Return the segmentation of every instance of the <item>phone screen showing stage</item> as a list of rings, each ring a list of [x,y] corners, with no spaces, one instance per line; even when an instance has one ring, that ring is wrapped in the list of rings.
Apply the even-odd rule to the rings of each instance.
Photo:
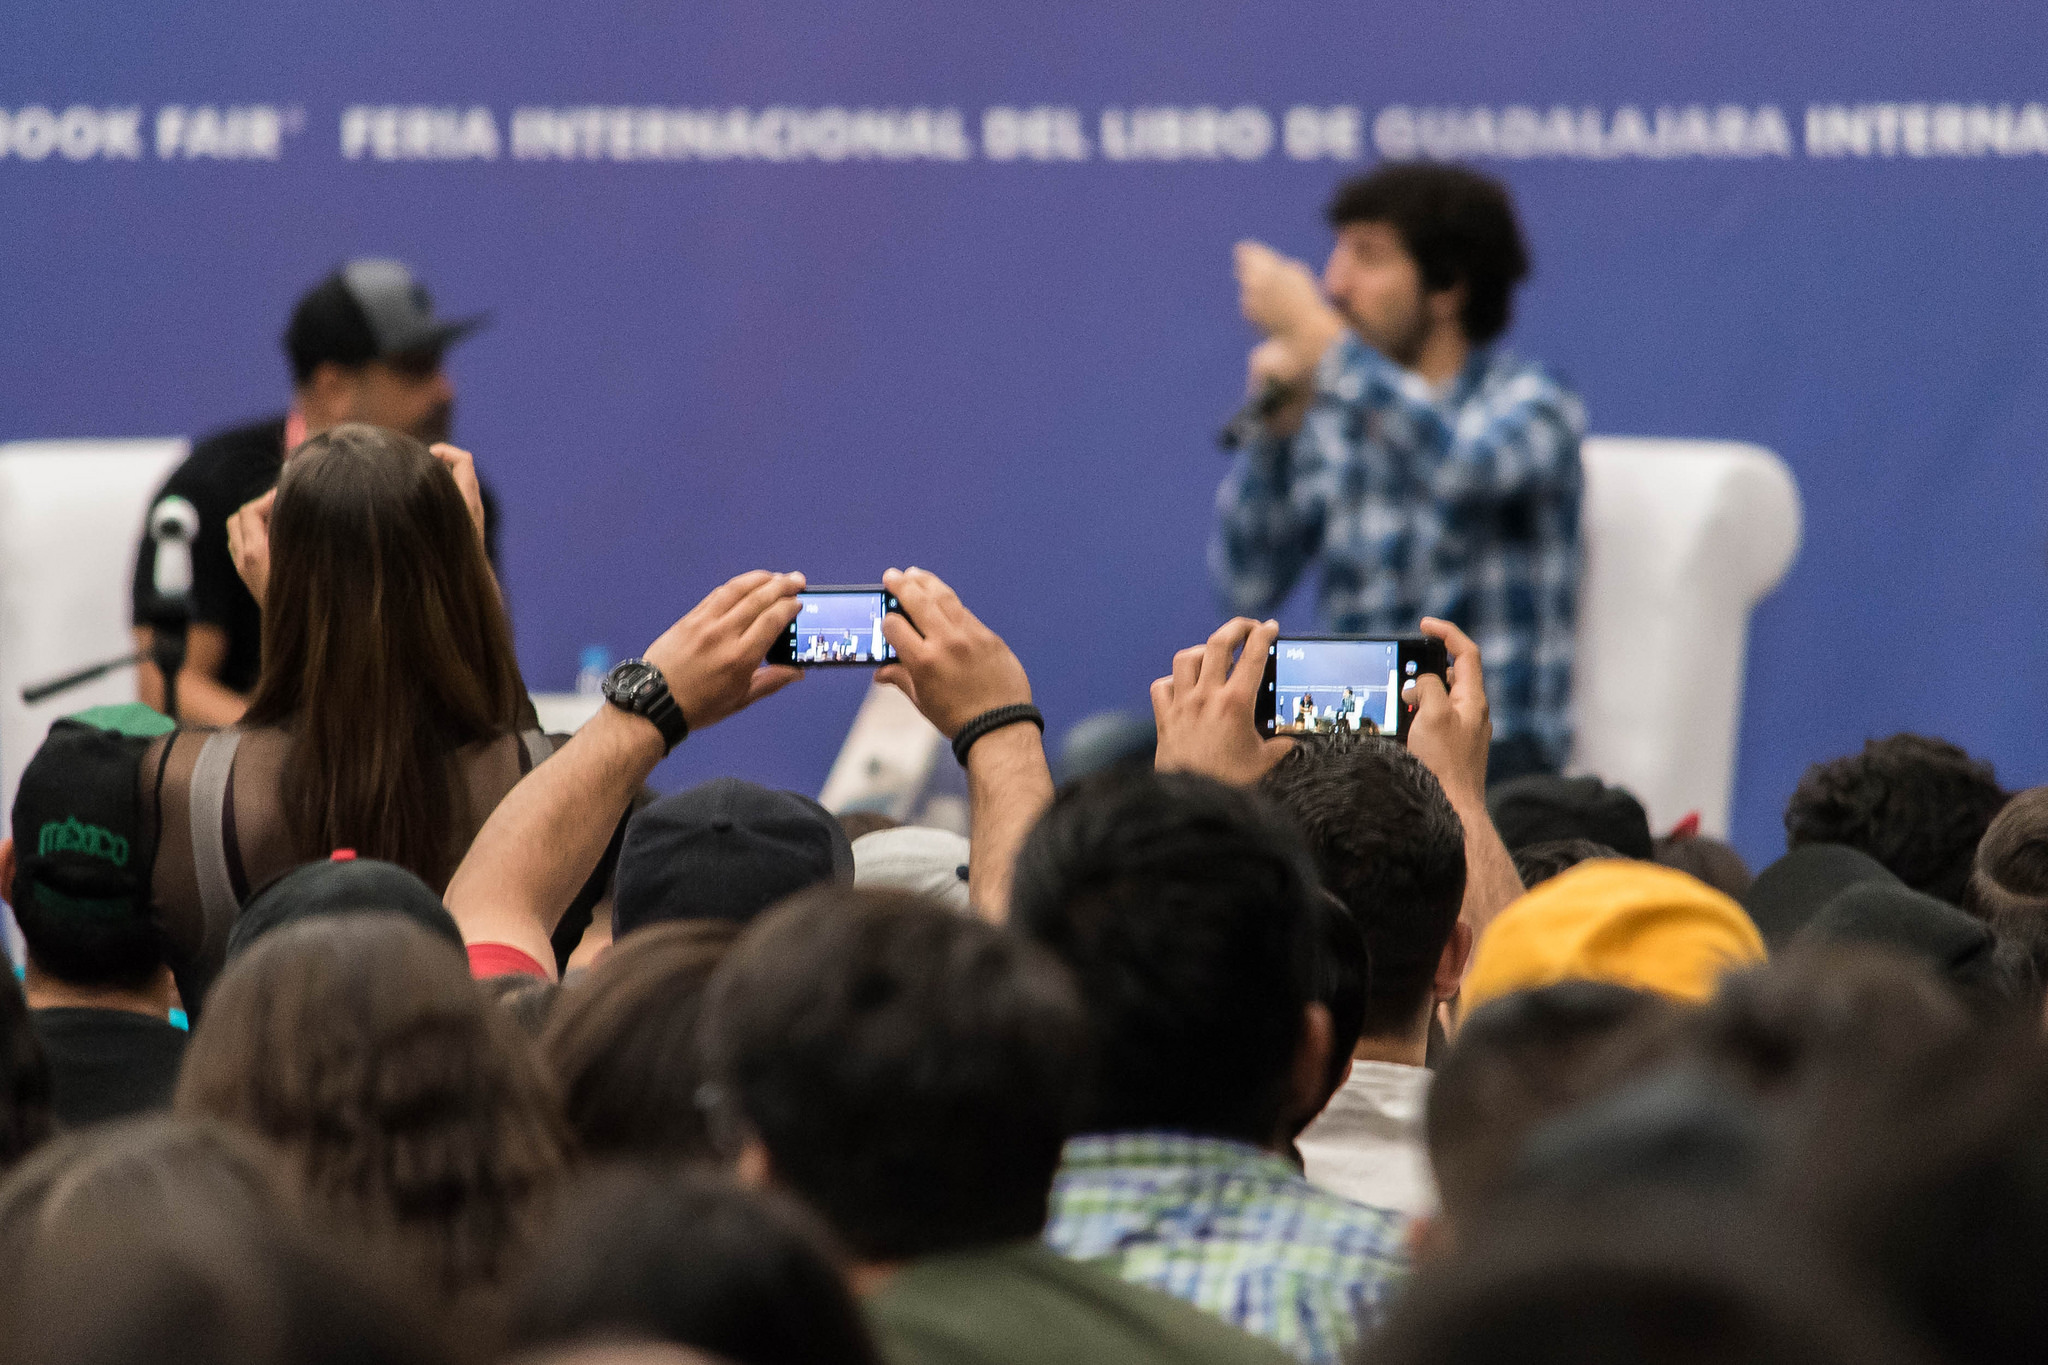
[[[1396,640],[1280,640],[1272,648],[1273,665],[1271,669],[1272,723],[1267,733],[1283,735],[1341,731],[1394,736],[1399,732],[1401,715],[1400,641]]]
[[[897,606],[893,594],[878,588],[805,592],[799,594],[800,613],[771,654],[768,662],[810,667],[840,665],[871,666],[892,661],[897,657],[884,636],[882,624],[888,612]]]

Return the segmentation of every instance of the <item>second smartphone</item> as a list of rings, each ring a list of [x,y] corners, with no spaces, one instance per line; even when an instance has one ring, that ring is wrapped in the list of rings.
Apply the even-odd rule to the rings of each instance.
[[[1409,712],[1400,699],[1404,683],[1428,672],[1447,682],[1448,660],[1443,642],[1423,635],[1383,636],[1323,635],[1282,637],[1270,648],[1256,711],[1257,728],[1264,737],[1340,731],[1384,735],[1406,743]]]
[[[903,614],[895,595],[879,584],[863,585],[833,585],[808,588],[799,594],[800,614],[770,648],[766,663],[810,668],[836,666],[872,667],[893,661],[898,657],[883,635],[882,622],[891,611]]]

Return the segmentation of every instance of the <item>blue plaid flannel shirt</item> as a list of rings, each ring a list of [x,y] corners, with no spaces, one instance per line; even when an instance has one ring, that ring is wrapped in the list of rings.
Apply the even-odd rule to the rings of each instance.
[[[1357,1204],[1312,1186],[1286,1159],[1241,1142],[1169,1132],[1131,1132],[1071,1138],[1053,1189],[1046,1241],[1064,1256],[1101,1264],[1121,1278],[1183,1299],[1286,1350],[1310,1365],[1339,1365],[1350,1345],[1375,1324],[1407,1271],[1406,1219],[1398,1213]]]
[[[1293,439],[1265,438],[1241,452],[1217,494],[1218,528],[1209,550],[1210,571],[1230,611],[1261,617],[1279,604],[1311,561],[1320,560],[1319,612],[1327,630],[1351,633],[1411,633],[1425,614],[1451,620],[1472,636],[1482,650],[1496,740],[1529,735],[1556,764],[1566,761],[1571,742],[1570,689],[1579,578],[1580,446],[1586,423],[1580,400],[1544,370],[1498,349],[1478,349],[1443,397],[1349,333],[1322,358],[1310,411]]]

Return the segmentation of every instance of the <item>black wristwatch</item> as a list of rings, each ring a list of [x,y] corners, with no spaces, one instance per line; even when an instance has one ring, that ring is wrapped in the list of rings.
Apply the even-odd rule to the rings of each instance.
[[[615,665],[602,683],[603,698],[615,707],[648,720],[657,727],[669,752],[687,736],[689,727],[660,670],[643,658],[629,658]]]

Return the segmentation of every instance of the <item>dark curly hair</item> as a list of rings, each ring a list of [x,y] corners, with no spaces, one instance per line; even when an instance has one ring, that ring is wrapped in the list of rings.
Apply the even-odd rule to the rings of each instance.
[[[452,1297],[501,1285],[564,1165],[570,1135],[530,1043],[472,982],[461,954],[444,940],[394,915],[348,915],[302,922],[267,934],[232,964],[207,998],[205,1014],[187,1050],[174,1106],[177,1113],[226,1119],[266,1139],[283,1152],[313,1214],[326,1226],[357,1239],[381,1261],[415,1268],[421,1281]]]
[[[1831,842],[1859,849],[1879,862],[1912,888],[1957,905],[1962,902],[1978,843],[2009,797],[1996,780],[1993,767],[1945,741],[1910,733],[1867,742],[1861,752],[1809,767],[1789,801],[1784,817],[1789,847]]]
[[[1482,346],[1500,336],[1511,322],[1513,289],[1530,273],[1530,259],[1508,193],[1499,182],[1463,167],[1437,164],[1389,165],[1340,185],[1327,210],[1328,221],[1335,230],[1357,221],[1390,223],[1417,264],[1424,288],[1436,292],[1464,284],[1467,290],[1459,321],[1469,343]]]

